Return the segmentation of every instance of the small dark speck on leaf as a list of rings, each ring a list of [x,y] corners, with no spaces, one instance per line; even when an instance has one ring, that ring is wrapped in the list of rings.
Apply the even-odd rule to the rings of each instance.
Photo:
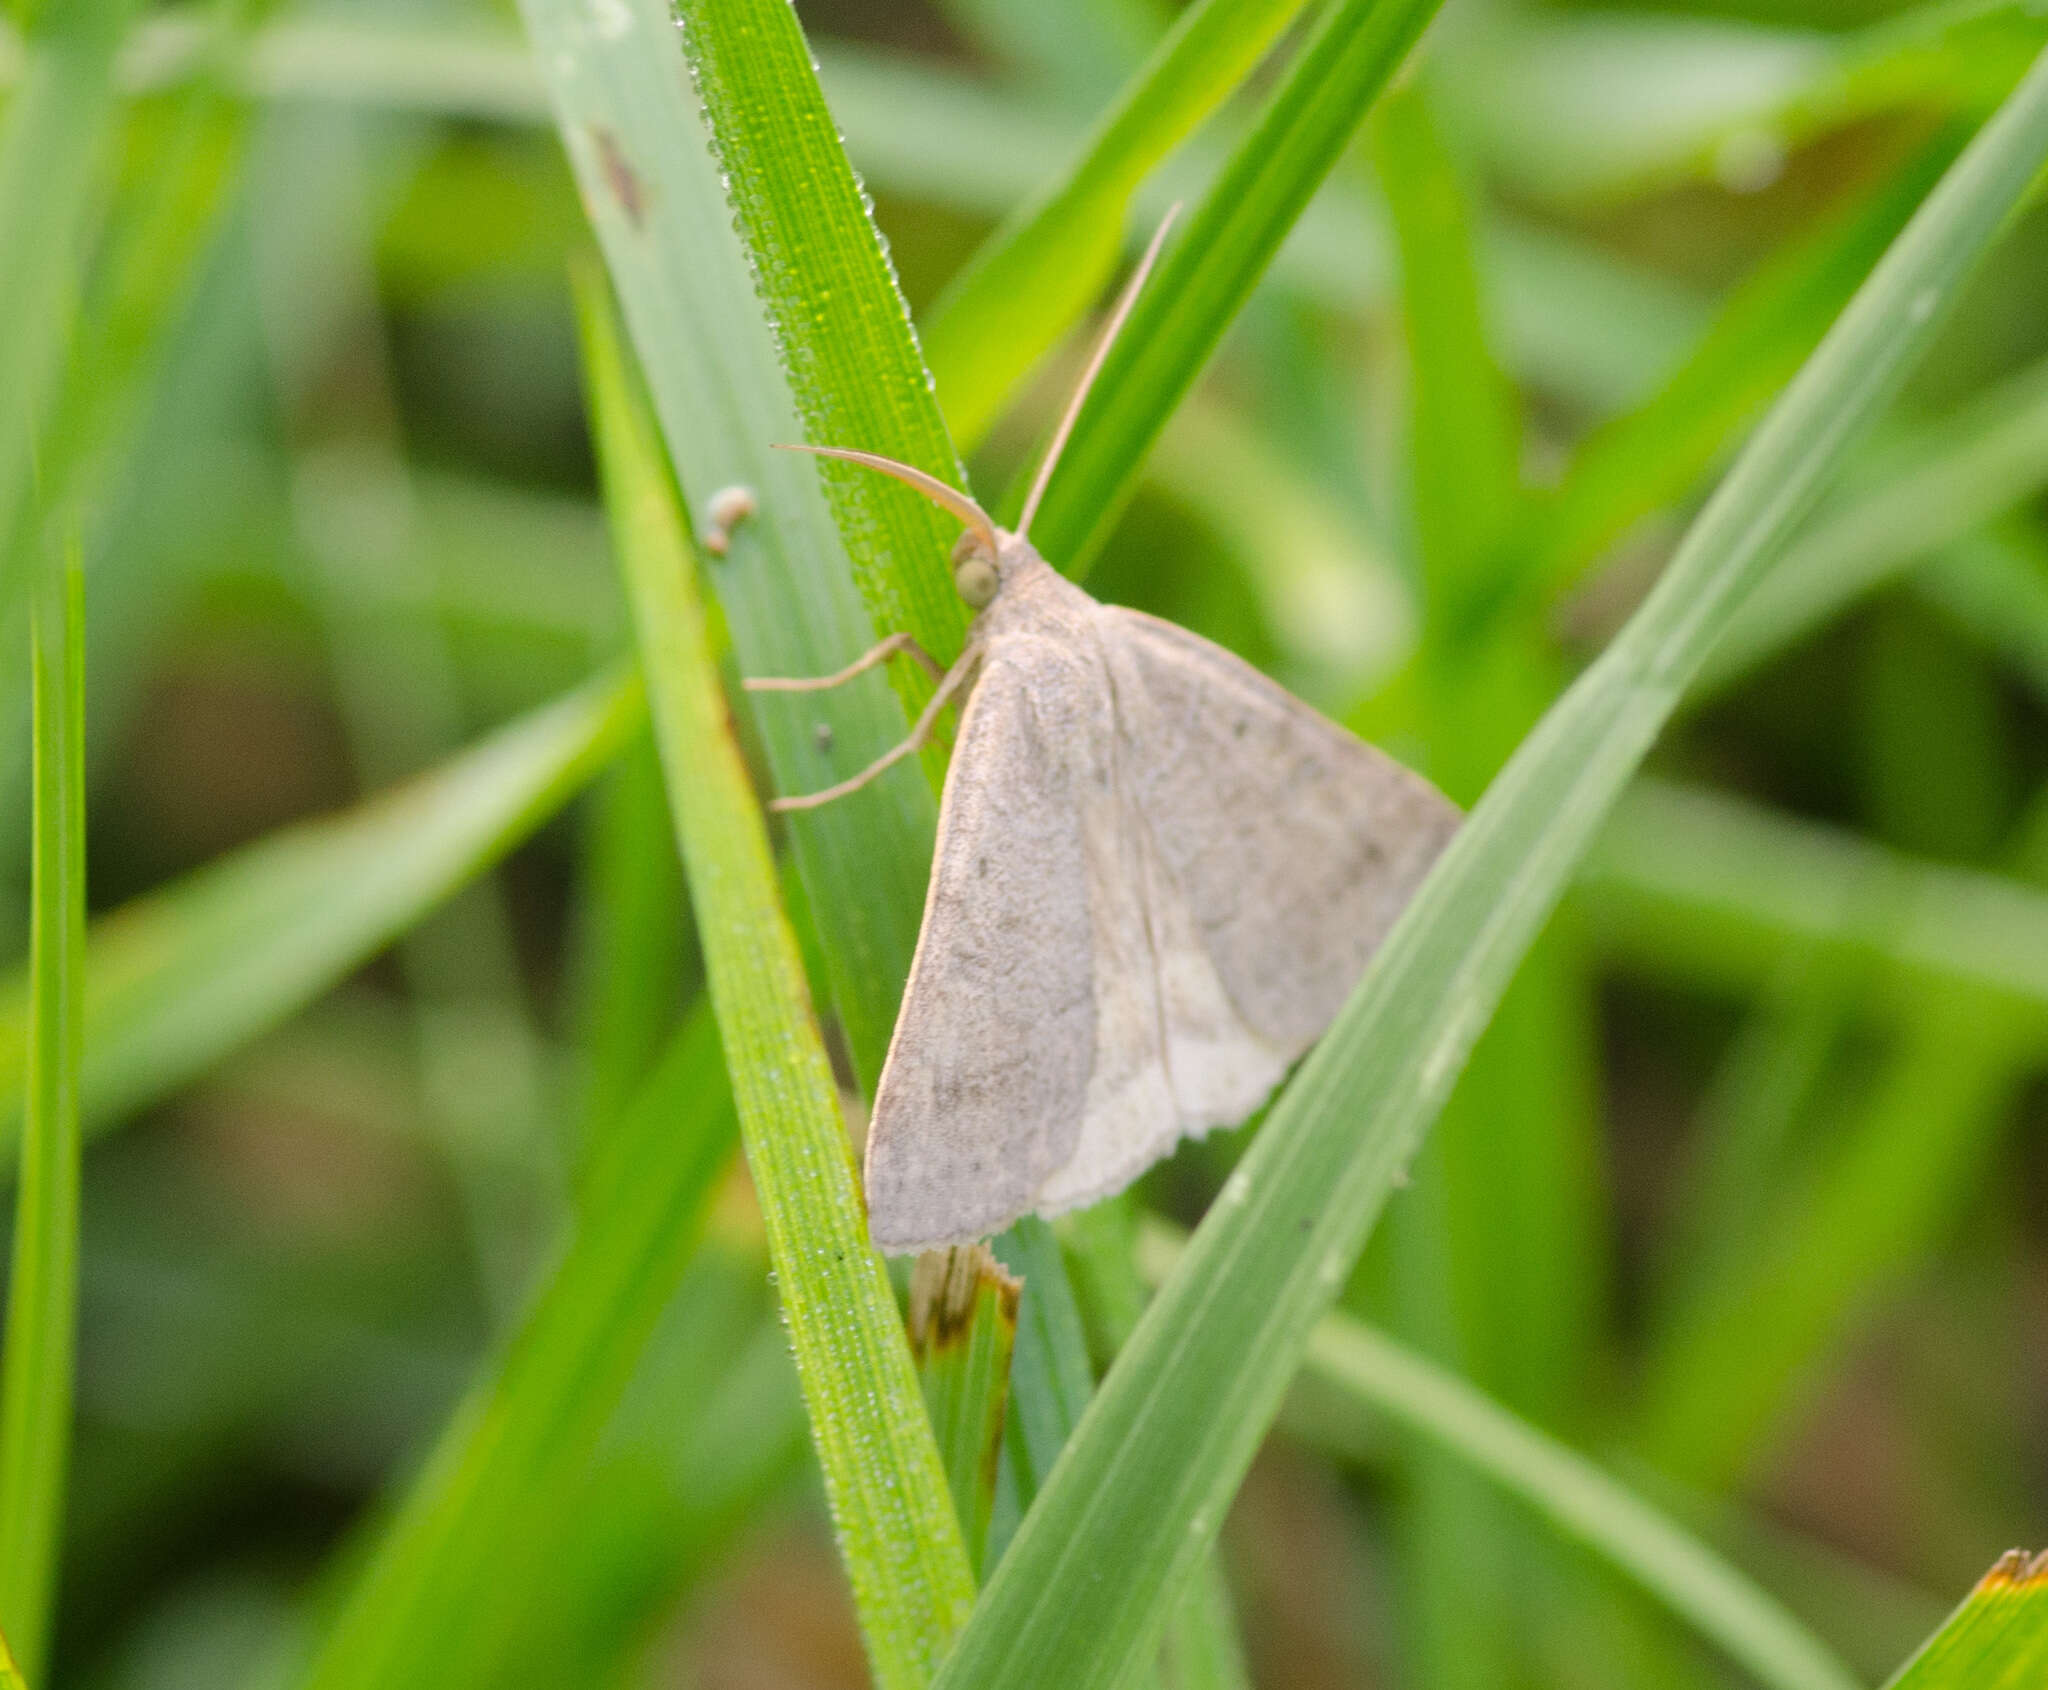
[[[647,193],[639,175],[625,155],[612,131],[604,126],[593,126],[592,133],[597,146],[600,164],[608,186],[633,227],[638,230],[643,222],[647,205]]]

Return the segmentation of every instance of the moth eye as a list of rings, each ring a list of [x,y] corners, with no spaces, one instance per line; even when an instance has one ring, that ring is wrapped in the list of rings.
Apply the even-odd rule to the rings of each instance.
[[[993,561],[975,533],[962,533],[952,552],[956,589],[963,601],[976,610],[984,609],[993,599],[999,586],[999,577]]]

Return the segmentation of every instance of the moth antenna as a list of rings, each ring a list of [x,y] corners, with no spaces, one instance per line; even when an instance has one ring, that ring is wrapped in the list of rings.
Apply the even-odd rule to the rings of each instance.
[[[1182,207],[1177,201],[1163,217],[1139,263],[1122,292],[1099,338],[1037,471],[1015,531],[1019,539],[1025,538],[1085,401],[1154,264],[1164,240]]]
[[[918,468],[881,455],[857,449],[793,443],[776,443],[777,449],[797,451],[858,464],[881,472],[910,486],[957,517],[966,526],[974,530],[986,546],[990,559],[995,558],[999,549],[994,522],[970,496]]]

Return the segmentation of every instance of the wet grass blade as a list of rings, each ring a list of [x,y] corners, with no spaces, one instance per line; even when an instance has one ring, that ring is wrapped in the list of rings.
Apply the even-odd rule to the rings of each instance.
[[[746,1152],[870,1666],[883,1690],[919,1690],[973,1604],[973,1576],[889,1281],[868,1240],[865,1209],[834,1081],[779,893],[762,815],[736,741],[712,660],[691,555],[652,424],[638,407],[608,304],[594,281],[583,286],[585,346],[607,496],[653,696],[653,717]]]
[[[734,1148],[735,1126],[715,1024],[700,1003],[620,1120],[608,1124],[587,1176],[575,1224],[551,1272],[505,1348],[459,1408],[432,1457],[383,1530],[302,1681],[303,1690],[364,1690],[430,1684],[453,1690],[500,1681],[510,1640],[551,1579],[557,1532],[587,1472],[590,1457],[695,1249],[707,1195]]]
[[[1322,1315],[1517,965],[1623,787],[1743,597],[1764,573],[1847,449],[1889,399],[2048,154],[2048,58],[2042,59],[1942,181],[1788,389],[1703,512],[1648,601],[1510,759],[1397,926],[1356,994],[1288,1087],[1108,1377],[985,1592],[938,1680],[949,1690],[1108,1686],[1149,1651],[1226,1507]]]
[[[364,961],[555,813],[615,752],[643,718],[638,681],[595,682],[509,726],[436,771],[334,817],[277,833],[94,922],[87,948],[82,1106],[87,1130],[100,1129],[200,1075],[233,1049],[289,1017]],[[26,995],[19,988],[0,1004],[0,1108],[17,1085]]]
[[[741,674],[797,676],[833,673],[872,646],[878,633],[813,463],[772,444],[803,439],[806,426],[783,357],[754,288],[752,259],[740,242],[671,17],[659,0],[620,0],[599,31],[582,0],[526,0],[523,8],[564,141],[619,299],[686,504],[704,515],[715,492],[730,485],[750,489],[756,505],[710,573]],[[903,767],[846,800],[792,817],[787,836],[821,935],[830,995],[864,1086],[879,1076],[921,914],[937,804],[928,771]],[[813,791],[849,775],[904,738],[909,720],[889,678],[874,673],[826,693],[766,696],[751,703],[766,762],[780,791]],[[882,566],[931,570],[944,559],[909,556]],[[890,591],[902,603],[930,590],[903,582]]]
[[[794,11],[780,0],[678,0],[681,41],[763,308],[774,331],[809,442],[874,451],[914,465],[957,487],[965,476],[929,385],[896,280],[818,84],[812,58]],[[911,488],[855,466],[821,461],[816,465],[877,632],[910,631],[943,662],[959,651],[968,617],[944,564],[960,524]],[[897,664],[898,690],[914,708],[928,696],[931,682],[912,664]]]
[[[86,849],[82,574],[74,535],[66,556],[42,566],[32,592],[33,848],[26,1093],[0,1389],[0,1620],[26,1675],[42,1680],[52,1625],[71,1438],[77,1303],[81,1141],[80,1076],[83,1043]]]
[[[939,402],[958,442],[969,449],[982,438],[1023,376],[1083,313],[1110,275],[1122,246],[1131,195],[1148,175],[1253,68],[1301,4],[1301,0],[1201,0],[1190,7],[1099,121],[1079,157],[1054,183],[1011,213],[949,284],[922,324],[923,351],[937,384]]]

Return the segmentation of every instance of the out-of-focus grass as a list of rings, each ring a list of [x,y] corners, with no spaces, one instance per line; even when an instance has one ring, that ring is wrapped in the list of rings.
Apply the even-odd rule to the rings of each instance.
[[[1192,207],[1039,526],[1057,560],[1237,648],[1473,800],[1640,601],[1722,468],[2045,38],[2025,5],[1459,13],[1392,74],[1422,8],[1065,0],[803,8],[688,6],[680,34],[645,0],[501,9],[171,8],[40,0],[0,23],[0,533],[10,582],[67,522],[83,540],[94,917],[85,951],[80,1405],[52,1655],[31,1683],[243,1683],[323,1637],[322,1678],[455,1682],[507,1659],[561,1683],[717,1679],[734,1653],[805,1686],[859,1676],[805,1641],[851,1631],[792,1580],[819,1507],[812,1448],[852,1423],[799,1393],[754,1193],[703,1174],[727,1089],[663,1048],[704,975],[637,693],[602,679],[632,630],[595,497],[563,260],[599,236],[688,510],[745,481],[761,510],[704,569],[725,676],[831,669],[898,620],[947,653],[963,625],[942,564],[949,532],[907,494],[766,450],[826,432],[970,475],[988,502],[1049,420],[1065,336],[1171,200]],[[1776,1683],[1838,1651],[1875,1683],[2006,1543],[2048,1541],[2028,1289],[2047,1257],[2037,1152],[2048,1045],[2048,562],[2041,211],[2022,208],[1911,384],[1734,624],[1518,974],[1343,1302],[1422,1352],[1349,1377],[1318,1349],[1187,1601],[1154,1604],[1162,1683],[1706,1684],[1729,1648]],[[1134,1218],[1198,1219],[1247,1145],[1231,1134],[1186,1153],[1123,1203],[1000,1242],[1023,1286],[995,1489],[952,1488],[989,1512],[984,1579],[1017,1553],[1064,1605],[1060,1546],[1025,1522],[1067,1444],[1132,1398],[1109,1364],[1143,1314]],[[777,836],[823,1044],[850,1099],[879,1069],[919,909],[943,753]],[[821,786],[892,740],[927,683],[910,670],[735,718],[761,787]],[[0,598],[1,957],[26,951],[30,828],[26,601]],[[0,1026],[0,1112],[20,1118],[27,974]],[[1499,1485],[1589,1533],[1627,1577],[1566,1548]],[[869,1623],[898,1591],[885,1552],[853,1556]],[[704,1199],[701,1235],[666,1225],[663,1178]],[[1344,1097],[1350,1132],[1383,1126],[1379,1092]],[[931,1627],[890,1669],[916,1681],[938,1652]],[[1374,1389],[1422,1436],[1360,1417]]]

